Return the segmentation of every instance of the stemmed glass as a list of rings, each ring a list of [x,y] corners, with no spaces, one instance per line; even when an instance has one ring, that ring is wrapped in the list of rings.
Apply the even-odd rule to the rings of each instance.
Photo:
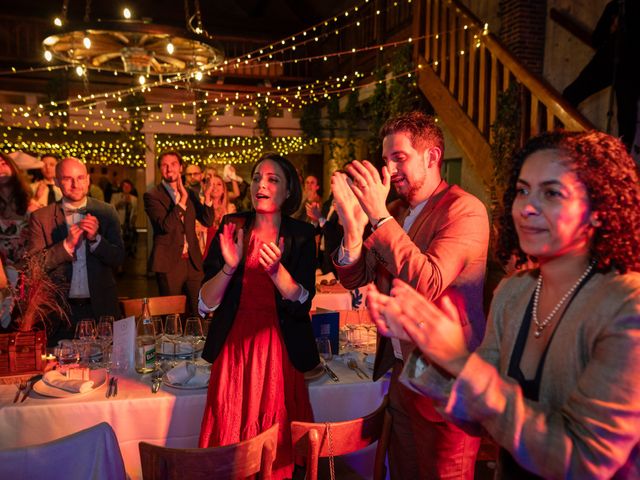
[[[197,343],[203,339],[203,330],[200,318],[196,317],[189,317],[186,321],[185,325],[184,334],[184,340],[189,342],[192,347],[192,362],[195,362],[195,357],[196,347]]]
[[[173,344],[173,353],[172,366],[176,366],[177,362],[176,356],[177,352],[176,346],[179,339],[182,334],[182,327],[179,314],[171,314],[166,317],[164,332],[164,336],[169,342]]]
[[[73,365],[79,363],[79,353],[73,341],[69,340],[60,340],[54,351],[54,355],[56,356],[58,363],[58,369],[63,375],[67,375],[69,365]]]
[[[106,368],[108,373],[110,371],[111,363],[111,347],[113,339],[113,317],[104,316],[101,317],[96,329],[96,335],[101,347],[102,357],[102,366]]]
[[[81,356],[81,363],[88,366],[91,352],[91,347],[96,338],[96,332],[95,321],[91,319],[83,319],[76,324],[75,337]]]

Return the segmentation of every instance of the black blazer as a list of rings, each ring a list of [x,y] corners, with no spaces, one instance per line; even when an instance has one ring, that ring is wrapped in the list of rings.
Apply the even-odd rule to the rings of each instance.
[[[277,314],[286,349],[293,366],[298,370],[303,372],[311,370],[320,363],[309,315],[312,299],[315,294],[315,250],[314,227],[310,224],[283,215],[280,228],[279,237],[284,237],[284,250],[281,262],[295,280],[309,292],[309,298],[303,303],[283,299],[279,292],[275,290]],[[215,310],[202,355],[205,360],[212,362],[217,358],[230,331],[238,309],[242,285],[242,276],[255,216],[255,212],[243,212],[224,216],[218,234],[225,223],[235,223],[237,229],[244,228],[244,252],[242,260],[232,277],[219,307]],[[205,281],[214,276],[225,265],[220,249],[219,237],[217,233],[211,244],[207,257],[204,262]]]
[[[198,271],[202,271],[202,256],[195,230],[195,219],[205,226],[212,226],[214,215],[213,208],[203,205],[195,192],[187,188],[188,198],[187,207],[182,220],[181,215],[181,210],[174,202],[163,184],[160,184],[144,194],[144,207],[153,228],[153,246],[150,258],[150,270],[154,272],[166,273],[174,271],[183,260],[181,256],[185,235],[189,246],[189,257],[194,268]]]

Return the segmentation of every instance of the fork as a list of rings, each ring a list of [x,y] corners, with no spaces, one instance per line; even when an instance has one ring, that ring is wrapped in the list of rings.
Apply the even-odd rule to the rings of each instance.
[[[368,379],[369,377],[358,365],[355,359],[349,359],[348,362],[348,367],[355,371],[358,375],[360,378],[364,379],[364,378]]]
[[[18,391],[17,391],[13,401],[13,403],[17,403],[21,393],[22,393],[26,390],[27,386],[27,381],[23,380],[22,380],[18,386]]]
[[[364,379],[363,378],[354,360],[353,359],[349,359],[347,362],[347,364],[348,368],[349,368],[355,372],[360,379]]]

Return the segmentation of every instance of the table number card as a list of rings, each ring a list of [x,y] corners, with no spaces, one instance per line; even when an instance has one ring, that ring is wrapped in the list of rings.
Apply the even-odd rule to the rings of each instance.
[[[113,340],[112,363],[115,370],[127,370],[133,367],[134,363],[136,330],[135,317],[131,316],[114,322],[113,331]]]

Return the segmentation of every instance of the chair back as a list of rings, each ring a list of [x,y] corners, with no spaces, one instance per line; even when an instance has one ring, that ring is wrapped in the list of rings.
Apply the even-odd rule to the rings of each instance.
[[[150,313],[153,316],[161,316],[171,314],[184,314],[186,311],[186,295],[176,295],[174,296],[148,297]],[[143,298],[136,299],[124,299],[120,301],[121,309],[125,317],[134,316],[139,316],[142,310]]]
[[[292,422],[291,426],[292,440],[296,454],[307,457],[307,480],[317,480],[318,472],[318,460],[322,457],[338,456],[348,454],[364,448],[378,440],[374,469],[374,480],[382,480],[386,477],[385,460],[391,429],[391,416],[387,409],[389,397],[385,396],[383,402],[377,410],[367,416],[352,420],[341,422],[326,423]]]
[[[158,446],[143,442],[139,443],[143,480],[163,480],[180,479],[199,480],[210,479],[223,480],[227,479],[234,480],[244,479],[259,473],[261,478],[267,480],[271,479],[272,465],[275,457],[278,435],[278,423],[251,439],[231,445],[213,448],[191,449],[177,449]]]
[[[83,479],[104,480],[123,480],[127,479],[124,465],[117,438],[111,426],[103,422],[92,427],[47,443],[33,446],[0,450],[0,478],[9,479],[48,478]]]

